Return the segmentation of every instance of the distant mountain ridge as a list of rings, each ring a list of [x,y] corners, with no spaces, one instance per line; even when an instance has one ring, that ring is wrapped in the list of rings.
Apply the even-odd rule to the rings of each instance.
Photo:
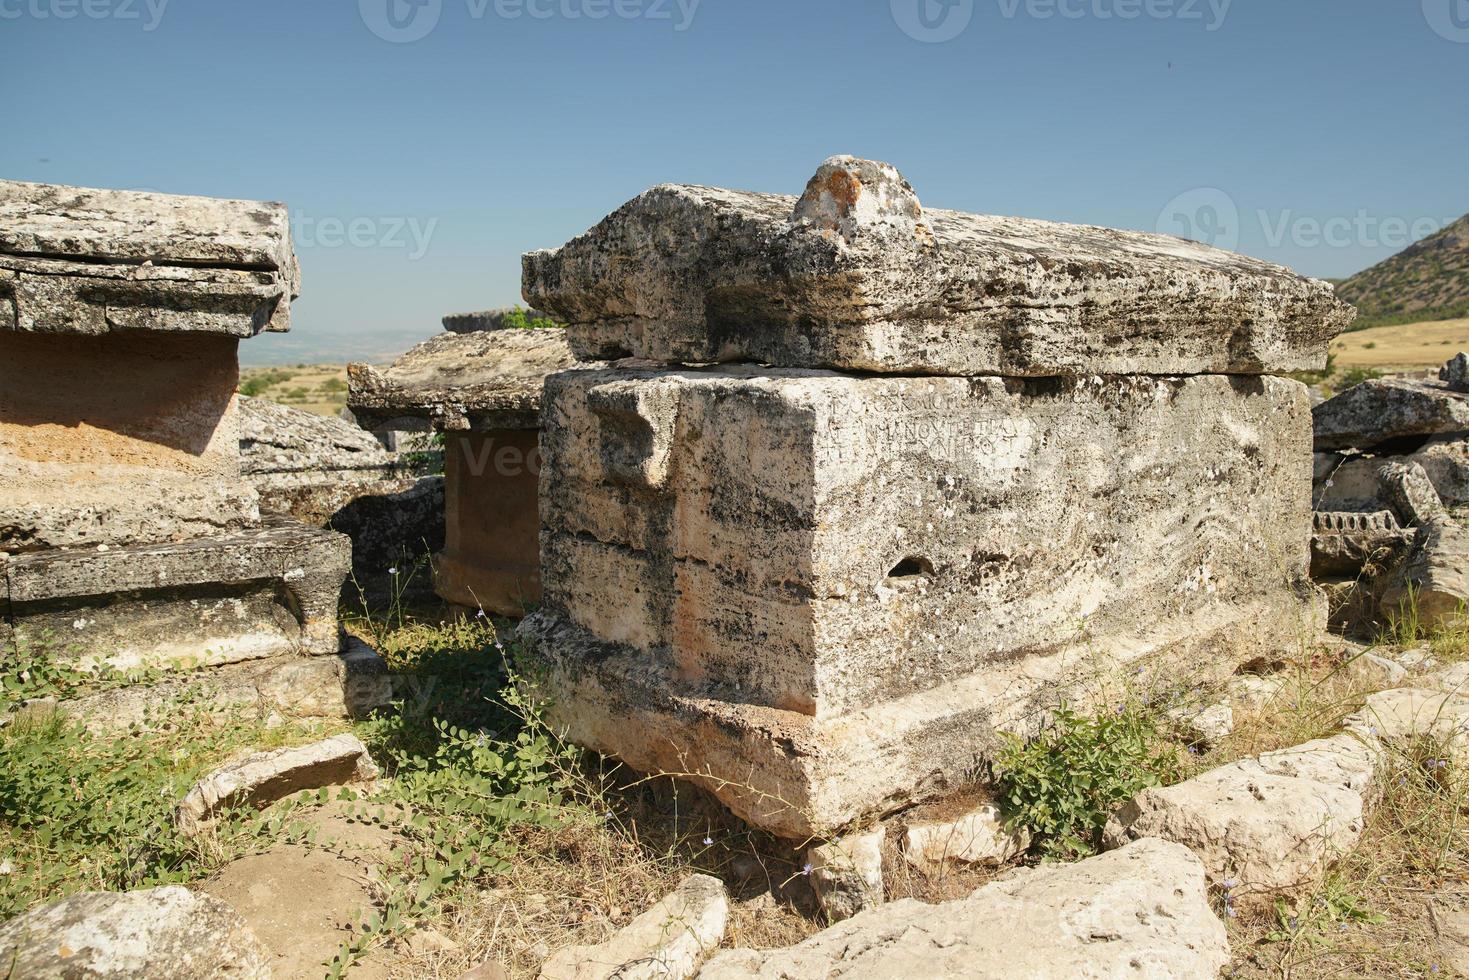
[[[1447,227],[1343,282],[1336,287],[1337,296],[1359,308],[1360,314],[1351,329],[1356,330],[1380,325],[1469,317],[1469,214]]]

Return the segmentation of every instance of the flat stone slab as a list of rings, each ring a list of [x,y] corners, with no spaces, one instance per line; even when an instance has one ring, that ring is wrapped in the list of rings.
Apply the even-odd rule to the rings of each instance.
[[[337,653],[341,646],[337,614],[340,590],[350,568],[351,546],[346,536],[271,517],[257,529],[169,544],[55,549],[12,556],[0,563],[1,603],[8,611],[10,637],[0,637],[11,650],[16,644],[49,649],[54,657],[86,665],[104,662],[118,668],[189,669],[285,655]]]
[[[543,383],[547,375],[577,367],[596,366],[577,363],[568,344],[565,331],[556,328],[483,330],[441,334],[411,349],[385,370],[365,364],[349,364],[349,407],[362,424],[371,429],[402,418],[424,418],[440,429],[538,429]]]
[[[1421,439],[1438,434],[1469,432],[1469,396],[1451,389],[1446,382],[1397,378],[1380,378],[1365,381],[1316,406],[1313,411],[1316,451],[1350,448],[1367,450],[1401,439]]]
[[[933,906],[909,899],[865,911],[788,949],[761,951],[742,949],[721,952],[703,969],[700,980],[773,980],[901,977],[946,980],[965,978],[1026,978],[1032,980],[1122,977],[1215,977],[1231,959],[1225,928],[1210,907],[1203,866],[1184,847],[1162,841],[1144,839],[1122,849],[1073,864],[1024,869],[981,888],[965,899]]]
[[[9,976],[34,980],[70,980],[83,977],[99,980],[129,980],[143,976],[155,980],[193,980],[202,976],[236,980],[270,980],[269,958],[238,913],[221,900],[176,885],[124,893],[82,892],[17,916],[0,926],[0,961],[5,962]]]
[[[573,351],[583,359],[639,358],[685,364],[738,361],[889,373],[1037,376],[1088,374],[1256,374],[1321,369],[1328,344],[1356,315],[1325,282],[1304,278],[1282,267],[1171,236],[923,208],[907,182],[888,165],[845,157],[826,161],[801,198],[678,184],[654,186],[560,249],[531,252],[522,259],[525,301],[568,324]]]
[[[0,181],[0,329],[56,333],[98,334],[135,329],[219,333],[242,338],[264,331],[287,331],[290,324],[290,302],[299,292],[300,276],[291,241],[287,208],[282,204],[8,181]]]
[[[354,782],[369,782],[381,775],[366,747],[355,735],[341,734],[309,744],[256,753],[211,773],[197,782],[175,809],[175,822],[183,833],[195,835],[227,809],[242,806],[264,807],[298,791]]]
[[[373,481],[394,476],[398,461],[372,434],[345,419],[308,412],[265,399],[240,396],[240,470],[257,488],[289,486],[330,480],[334,482]]]
[[[691,875],[674,891],[601,944],[592,946],[571,946],[556,952],[542,967],[538,980],[688,980],[699,974],[699,966],[710,952],[718,947],[724,935],[729,911],[728,897],[722,881],[707,875]]]

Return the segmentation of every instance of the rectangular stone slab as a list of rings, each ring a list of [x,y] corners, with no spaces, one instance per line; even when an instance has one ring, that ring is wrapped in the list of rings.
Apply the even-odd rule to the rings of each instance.
[[[105,662],[119,668],[190,669],[287,655],[336,653],[341,647],[337,615],[340,592],[351,564],[351,542],[346,536],[270,517],[261,528],[170,544],[107,548],[59,548],[0,559],[9,647],[45,648],[58,660],[83,664]]]
[[[579,364],[571,353],[564,330],[556,328],[524,329],[498,329],[442,333],[412,348],[385,369],[357,362],[348,366],[349,388],[348,405],[360,423],[372,429],[406,419],[425,419],[441,430],[538,429],[544,377],[567,369],[602,365]]]
[[[548,380],[542,494],[544,606],[609,644],[635,650],[677,693],[828,718],[928,690],[1026,658],[1074,651],[1139,652],[1141,625],[1217,615],[1258,600],[1290,604],[1305,586],[1311,525],[1310,415],[1304,385],[1271,377],[1088,377],[1064,380],[854,377],[814,371],[732,367],[706,370],[567,372]]]
[[[523,296],[528,303],[567,323],[574,352],[583,359],[641,358],[684,364],[737,361],[890,373],[1032,376],[1102,373],[1279,373],[1324,367],[1327,343],[1356,315],[1325,282],[1305,278],[1279,266],[1171,236],[925,208],[915,233],[845,234],[795,219],[796,197],[671,184],[651,188],[560,249],[528,253],[523,259]]]
[[[300,276],[290,236],[288,214],[284,204],[4,181],[0,181],[0,330],[95,334],[124,330],[207,332],[247,338],[263,330],[282,332],[290,328],[290,301],[299,293]]]

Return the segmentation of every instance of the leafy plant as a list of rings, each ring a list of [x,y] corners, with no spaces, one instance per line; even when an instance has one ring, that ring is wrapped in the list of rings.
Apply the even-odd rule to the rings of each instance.
[[[1007,734],[995,767],[1009,826],[1023,826],[1031,832],[1042,854],[1052,858],[1073,859],[1094,853],[1104,824],[1117,807],[1144,789],[1177,778],[1178,766],[1175,749],[1163,743],[1155,716],[1138,705],[1122,704],[1115,712],[1086,717],[1063,705],[1055,711],[1052,726],[1030,740]]]
[[[551,318],[542,316],[532,316],[524,309],[518,306],[502,315],[502,323],[505,328],[516,329],[535,329],[556,328],[562,326]]]
[[[46,698],[66,699],[84,692],[94,692],[148,681],[159,675],[160,671],[145,668],[123,671],[104,663],[88,666],[57,658],[55,645],[49,636],[43,636],[40,642],[19,641],[15,653],[0,663],[0,688],[5,706],[15,706],[35,699]]]

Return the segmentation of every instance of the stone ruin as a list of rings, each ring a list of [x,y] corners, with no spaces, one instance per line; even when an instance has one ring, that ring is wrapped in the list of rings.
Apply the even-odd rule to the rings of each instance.
[[[1459,525],[1469,501],[1469,356],[1461,353],[1444,365],[1437,378],[1386,377],[1367,380],[1314,407],[1315,521],[1312,550],[1312,573],[1329,595],[1334,627],[1369,632],[1404,614],[1410,597],[1424,625],[1463,625],[1469,600],[1469,578],[1460,571],[1469,560],[1469,534]]]
[[[519,618],[541,598],[538,497],[541,457],[539,442],[542,385],[546,376],[577,366],[562,329],[509,329],[501,326],[504,311],[445,317],[445,332],[413,348],[384,370],[364,364],[349,364],[349,408],[366,428],[402,428],[405,420],[426,421],[443,437],[445,487],[443,550],[433,561],[433,585],[439,597],[456,606]]]
[[[888,165],[839,156],[824,163],[800,197],[665,184],[644,193],[565,246],[524,256],[525,300],[567,324],[572,353],[583,359],[637,359],[550,376],[545,389],[541,498],[543,607],[521,627],[538,651],[556,722],[575,740],[645,771],[683,774],[708,787],[744,819],[787,838],[825,834],[951,791],[980,772],[1003,730],[1028,731],[1060,696],[1081,697],[1098,672],[1153,655],[1224,673],[1260,652],[1292,649],[1320,626],[1307,575],[1311,521],[1310,418],[1306,387],[1276,375],[1323,366],[1327,343],[1352,317],[1326,284],[1256,260],[1167,236],[923,209],[910,185]]]
[[[369,600],[390,599],[394,586],[390,569],[411,566],[419,555],[436,553],[443,545],[443,477],[424,475],[415,453],[386,450],[375,436],[344,418],[318,415],[266,399],[240,396],[242,471],[259,495],[262,513],[283,515],[309,525],[338,531],[351,538],[353,593],[360,587]],[[428,598],[431,590],[399,580],[398,591],[408,588],[414,599]]]
[[[0,641],[9,656],[30,649],[84,667],[146,668],[180,676],[190,668],[215,668],[208,676],[233,698],[306,713],[342,713],[352,701],[382,696],[381,661],[365,650],[344,657],[336,609],[351,553],[345,536],[260,514],[258,494],[241,470],[237,345],[263,331],[287,331],[300,280],[284,205],[0,181],[0,490]]]

